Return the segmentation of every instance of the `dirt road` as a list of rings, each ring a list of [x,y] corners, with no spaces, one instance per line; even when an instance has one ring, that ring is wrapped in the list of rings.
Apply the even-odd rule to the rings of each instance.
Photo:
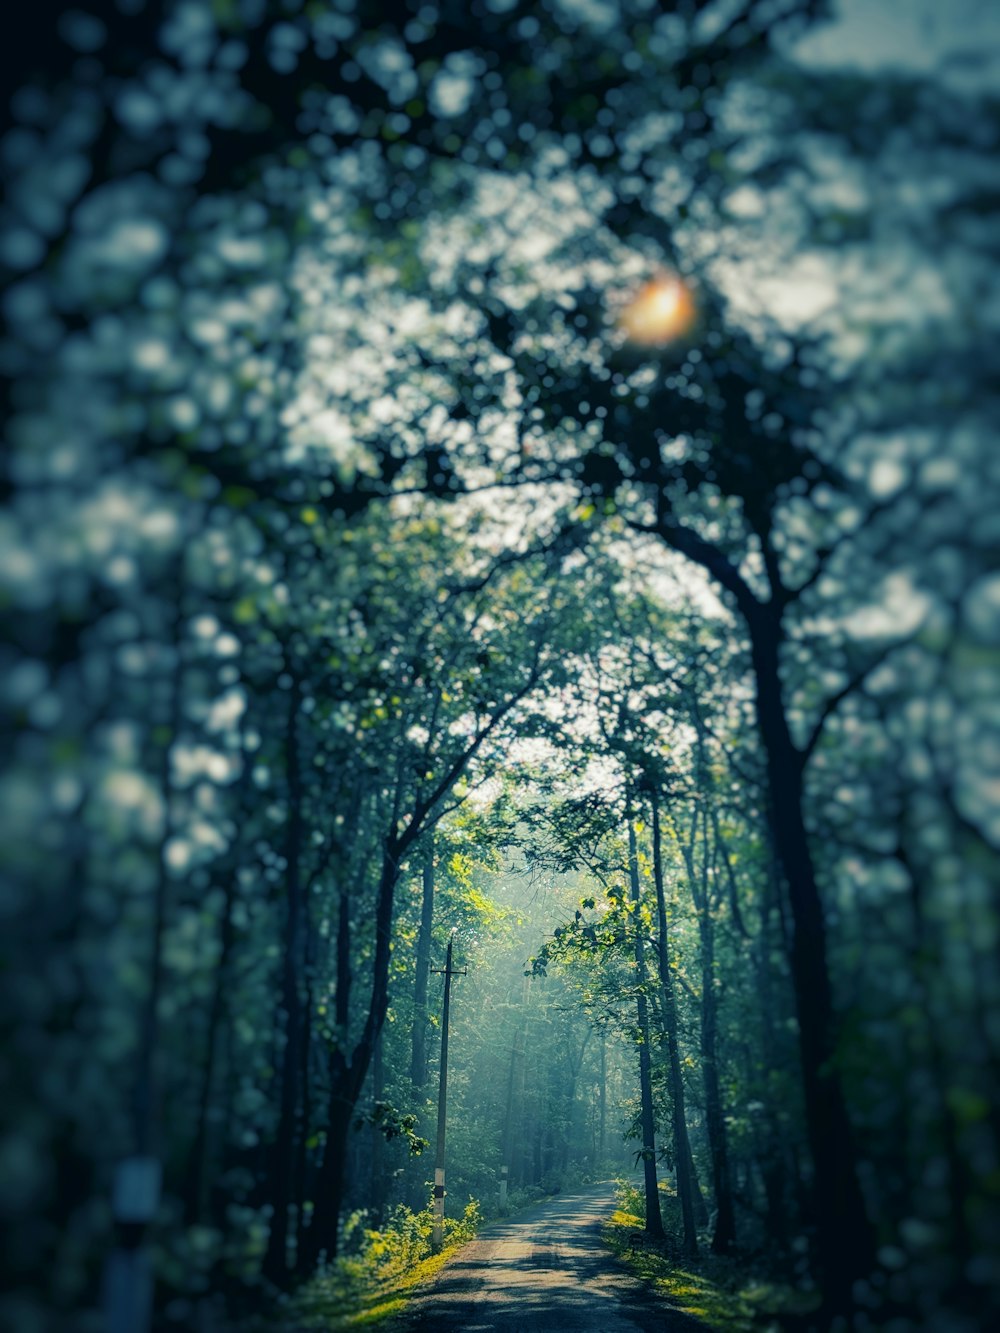
[[[520,1213],[515,1218],[484,1230],[443,1267],[433,1284],[412,1301],[406,1327],[420,1333],[703,1333],[706,1326],[682,1315],[672,1314],[648,1295],[639,1281],[628,1275],[601,1243],[600,1228],[615,1204],[611,1185],[598,1185]]]

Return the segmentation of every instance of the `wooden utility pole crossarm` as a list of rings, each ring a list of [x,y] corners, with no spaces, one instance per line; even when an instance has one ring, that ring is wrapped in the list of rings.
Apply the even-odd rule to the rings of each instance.
[[[431,969],[434,974],[443,974],[445,979],[443,1004],[436,1151],[433,1202],[432,1248],[435,1253],[439,1252],[443,1243],[444,1202],[445,1196],[445,1151],[446,1129],[447,1075],[451,979],[454,975],[467,975],[467,969],[452,969],[452,956],[455,930],[453,929],[447,947],[445,967],[441,969]]]

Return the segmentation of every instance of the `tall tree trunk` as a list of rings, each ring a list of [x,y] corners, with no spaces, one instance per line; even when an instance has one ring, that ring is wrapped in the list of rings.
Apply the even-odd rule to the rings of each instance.
[[[282,980],[282,1006],[285,1016],[285,1040],[281,1058],[279,1122],[272,1154],[268,1193],[273,1210],[263,1270],[271,1280],[280,1283],[286,1279],[289,1220],[298,1125],[302,1038],[302,901],[300,878],[300,859],[302,839],[302,780],[298,733],[298,722],[302,696],[301,682],[293,672],[289,693],[285,743],[288,809],[285,842],[287,910]]]
[[[228,1017],[227,992],[229,977],[229,963],[235,942],[236,932],[233,910],[237,891],[239,863],[237,858],[227,871],[224,880],[222,909],[219,927],[219,956],[215,972],[209,1012],[205,1062],[201,1073],[195,1134],[188,1163],[184,1194],[185,1219],[189,1223],[205,1223],[209,1217],[208,1159],[209,1155],[209,1123],[212,1096],[217,1078],[223,1035],[223,1019]],[[242,770],[236,789],[240,811],[244,816],[247,811],[246,800],[252,769],[242,730],[240,734]],[[222,1123],[228,1123],[224,1114]]]
[[[511,1049],[504,1117],[501,1142],[501,1165],[502,1177],[509,1185],[511,1177],[510,1169],[514,1134],[514,1103],[518,1049],[515,1044]]]
[[[960,1127],[955,1110],[948,1097],[948,1090],[955,1077],[949,1078],[945,1051],[937,1030],[932,990],[933,965],[941,966],[937,950],[928,940],[923,908],[925,894],[922,875],[917,865],[907,854],[901,840],[896,855],[910,880],[910,905],[914,938],[914,979],[916,1000],[925,1016],[922,1035],[939,1105],[939,1121],[948,1173],[950,1250],[960,1271],[968,1261],[972,1250],[967,1211],[974,1184],[960,1146]],[[920,1059],[921,1051],[914,1051],[914,1063]],[[910,1041],[914,1042],[915,1034],[911,1034]]]
[[[582,1042],[577,1054],[571,1046],[568,1051],[569,1063],[569,1077],[562,1081],[561,1090],[558,1086],[556,1091],[562,1091],[565,1107],[564,1127],[560,1148],[563,1171],[568,1169],[572,1144],[579,1142],[576,1134],[577,1114],[577,1105],[576,1092],[586,1053],[593,1030],[589,1026],[584,1033]]]
[[[232,910],[236,883],[236,867],[226,874],[220,933],[220,950],[214,978],[208,1021],[205,1061],[201,1074],[195,1134],[190,1153],[184,1195],[185,1218],[189,1224],[206,1222],[207,1216],[207,1169],[210,1109],[217,1066],[221,1024],[224,1012],[229,960],[235,936]]]
[[[645,1195],[645,1231],[655,1239],[664,1239],[664,1232],[658,1188],[656,1164],[655,1123],[651,1076],[650,1030],[646,989],[647,980],[642,926],[638,911],[641,895],[635,833],[631,814],[628,820],[629,871],[632,899],[636,909],[633,925],[634,935],[634,953],[637,975],[637,1015],[640,1038],[639,1055],[642,1145],[641,1155],[643,1163]]]
[[[304,893],[306,910],[304,914],[304,969],[305,975],[303,1029],[301,1057],[301,1108],[293,1193],[296,1227],[296,1269],[302,1271],[302,1242],[306,1227],[306,1206],[309,1182],[310,1144],[314,1115],[314,1104],[311,1074],[311,1063],[316,1015],[315,1010],[315,992],[318,970],[319,937],[308,909],[310,892],[337,849],[337,844],[331,840],[326,851],[307,882]],[[360,802],[359,798],[352,809],[354,819]],[[339,903],[340,908],[348,899],[344,892]]]
[[[658,925],[658,967],[663,999],[664,1024],[668,1048],[668,1072],[672,1109],[672,1131],[678,1192],[682,1212],[684,1253],[690,1257],[697,1256],[698,1249],[694,1191],[695,1181],[692,1157],[686,1122],[684,1085],[680,1059],[676,998],[670,964],[668,926],[662,864],[662,846],[658,799],[654,788],[652,796],[653,856]]]
[[[170,678],[166,717],[157,720],[165,723],[166,737],[160,750],[157,776],[165,813],[157,859],[149,965],[149,984],[140,1015],[138,1042],[138,1058],[132,1105],[133,1151],[140,1155],[156,1153],[160,1124],[158,1061],[160,1038],[160,1003],[164,978],[163,941],[167,918],[170,881],[166,850],[174,832],[172,795],[171,754],[181,725],[184,671],[180,642],[183,619],[182,596],[183,559],[182,555],[174,568],[179,589],[170,627],[170,645],[173,651],[173,666]]]
[[[343,1199],[345,1172],[352,1119],[364,1079],[361,1063],[348,1062],[341,1050],[333,1051],[330,1061],[330,1091],[328,1101],[326,1143],[316,1181],[316,1195],[312,1221],[300,1244],[303,1271],[311,1271],[323,1251],[331,1258],[336,1256],[338,1248],[338,1226]],[[372,1056],[370,1051],[364,1065],[365,1072]]]
[[[300,1246],[304,1267],[312,1268],[322,1251],[332,1258],[337,1253],[339,1216],[343,1198],[344,1171],[352,1114],[361,1093],[388,1006],[388,981],[394,892],[399,873],[400,843],[391,838],[384,847],[376,905],[375,936],[372,989],[368,1013],[362,1032],[349,1057],[341,1048],[331,1055],[329,1104],[326,1143],[318,1174],[313,1220]],[[345,1023],[349,1015],[347,992],[341,993],[338,980],[337,1008],[339,1028],[341,1014]],[[341,909],[344,924],[350,929],[345,895]],[[346,1042],[346,1029],[344,1025],[342,1039]]]
[[[698,564],[732,594],[748,628],[756,690],[756,718],[765,754],[768,785],[768,813],[777,857],[787,879],[792,922],[791,964],[798,1019],[807,1129],[815,1176],[814,1191],[818,1230],[818,1251],[827,1309],[830,1313],[850,1312],[853,1282],[868,1275],[874,1265],[874,1239],[859,1181],[857,1157],[841,1081],[836,1068],[832,994],[828,965],[825,921],[803,814],[804,754],[793,744],[784,707],[780,663],[783,636],[782,617],[788,598],[765,533],[762,538],[772,595],[768,602],[758,598],[723,551],[677,520],[664,500],[658,509],[657,529],[666,544]]]
[[[522,1000],[523,1011],[520,1044],[520,1054],[517,1103],[519,1109],[522,1131],[520,1138],[520,1151],[515,1154],[517,1165],[517,1180],[522,1187],[529,1183],[529,1162],[527,1140],[525,1133],[527,1118],[527,1064],[529,1009],[532,987],[532,979],[529,975],[524,981]]]
[[[705,1095],[706,1125],[709,1139],[716,1209],[716,1218],[711,1247],[714,1254],[727,1254],[735,1247],[736,1231],[725,1118],[718,1071],[717,1036],[718,1025],[717,1004],[714,986],[714,944],[711,925],[706,919],[702,934],[702,957],[701,1056]]]
[[[427,1082],[427,1001],[431,954],[434,899],[435,892],[433,848],[431,844],[423,864],[421,916],[416,949],[416,967],[414,987],[414,1007],[411,1040],[411,1055],[410,1078],[414,1094],[421,1094]]]
[[[790,1232],[788,1206],[791,1195],[788,1182],[786,1146],[783,1142],[776,1107],[766,1106],[763,1118],[760,1163],[765,1192],[768,1232],[782,1251],[787,1248]],[[775,1049],[770,950],[769,909],[765,905],[762,915],[760,950],[756,951],[757,989],[760,997],[761,1017],[761,1054],[764,1070],[775,1069]]]
[[[434,811],[499,723],[537,684],[537,658],[530,673],[504,704],[500,705],[434,787],[415,802],[404,825],[400,805],[403,771],[397,771],[395,812],[382,848],[382,859],[375,903],[374,942],[369,1003],[359,1037],[348,1055],[346,1026],[342,1029],[344,1049],[335,1051],[331,1061],[330,1107],[326,1142],[317,1180],[317,1193],[312,1223],[299,1248],[304,1265],[309,1266],[323,1250],[332,1257],[337,1253],[340,1210],[343,1197],[344,1167],[352,1112],[360,1096],[378,1035],[384,1025],[389,1003],[388,985],[392,948],[392,932],[395,890],[403,860],[423,834],[435,827]]]
[[[326,1144],[316,1182],[316,1196],[311,1224],[300,1242],[303,1272],[311,1272],[324,1250],[330,1259],[338,1252],[338,1225],[344,1198],[345,1171],[352,1120],[357,1098],[350,1068],[339,1051],[331,1061],[331,1067]]]
[[[874,1262],[873,1238],[859,1181],[854,1140],[835,1060],[834,1016],[827,956],[826,926],[803,815],[802,756],[792,743],[783,703],[779,666],[781,637],[780,618],[770,605],[757,605],[749,620],[753,664],[757,686],[757,715],[766,758],[770,797],[769,808],[776,852],[787,879],[792,918],[791,965],[800,1035],[800,1049],[808,1136],[813,1163],[818,1249],[828,1307],[836,1313],[851,1309],[853,1282],[870,1271]]]
[[[786,963],[790,957],[790,935],[784,901],[785,887],[778,863],[770,827],[767,831],[767,889],[760,903],[760,924],[753,952],[756,988],[759,999],[761,1054],[764,1070],[774,1070],[788,1064],[779,1051],[778,1022],[775,1010],[775,982],[778,975],[777,958]],[[762,1117],[760,1162],[765,1188],[768,1233],[782,1251],[787,1249],[791,1232],[791,1210],[797,1196],[793,1186],[794,1143],[790,1145],[779,1112],[772,1099],[765,1097],[765,1111]]]
[[[313,1039],[313,997],[311,983],[307,983],[303,1018],[302,1061],[300,1084],[300,1123],[296,1146],[294,1175],[290,1200],[294,1206],[296,1254],[299,1255],[305,1224],[305,1204],[307,1195],[309,1140],[313,1109],[310,1073],[310,1056]]]
[[[710,876],[710,822],[716,851],[724,858],[729,877],[730,901],[735,925],[746,936],[746,930],[739,913],[735,879],[721,837],[705,755],[705,730],[696,701],[692,710],[697,732],[697,787],[701,804],[701,852],[700,885],[695,855],[699,811],[696,799],[689,841],[681,843],[699,928],[701,975],[701,1017],[700,1052],[705,1100],[705,1119],[709,1142],[716,1213],[711,1248],[715,1254],[728,1254],[734,1247],[736,1238],[735,1215],[726,1126],[718,1068],[718,1005],[715,981],[715,943],[714,906]],[[659,813],[654,792],[654,841],[659,842]]]
[[[369,1161],[370,1181],[370,1199],[376,1227],[381,1225],[386,1204],[385,1153],[385,1140],[377,1120],[379,1105],[383,1101],[385,1084],[382,1051],[382,1032],[376,1036],[372,1062],[372,1124],[370,1134],[370,1157]]]
[[[601,1031],[599,1089],[599,1122],[598,1161],[602,1171],[606,1153],[607,1090],[606,1085],[607,1068],[606,1063],[607,1043],[606,1028],[602,1026]]]

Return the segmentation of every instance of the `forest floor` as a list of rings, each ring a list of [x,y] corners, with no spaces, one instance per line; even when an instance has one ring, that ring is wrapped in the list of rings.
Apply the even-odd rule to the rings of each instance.
[[[819,1294],[772,1281],[753,1272],[743,1260],[704,1255],[692,1261],[672,1257],[659,1248],[633,1242],[637,1233],[642,1233],[642,1218],[616,1208],[602,1228],[602,1239],[615,1256],[657,1296],[660,1307],[678,1311],[694,1319],[702,1330],[710,1329],[717,1333],[786,1333],[807,1328],[819,1304]]]

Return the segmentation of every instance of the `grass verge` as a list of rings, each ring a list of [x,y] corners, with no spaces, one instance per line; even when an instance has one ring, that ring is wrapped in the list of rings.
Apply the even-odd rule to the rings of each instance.
[[[425,1257],[404,1273],[397,1273],[365,1290],[347,1288],[339,1277],[319,1277],[310,1282],[295,1298],[288,1322],[282,1325],[283,1333],[341,1333],[345,1330],[364,1329],[390,1331],[405,1310],[408,1298],[414,1289],[433,1278],[444,1264],[469,1238],[463,1238],[447,1246],[438,1254]]]
[[[735,1260],[708,1256],[692,1261],[676,1261],[652,1248],[630,1248],[628,1237],[643,1228],[643,1220],[633,1213],[618,1208],[603,1229],[604,1240],[617,1257],[638,1277],[645,1281],[669,1307],[699,1322],[714,1333],[784,1333],[790,1323],[800,1324],[818,1307],[815,1294],[760,1279]]]

